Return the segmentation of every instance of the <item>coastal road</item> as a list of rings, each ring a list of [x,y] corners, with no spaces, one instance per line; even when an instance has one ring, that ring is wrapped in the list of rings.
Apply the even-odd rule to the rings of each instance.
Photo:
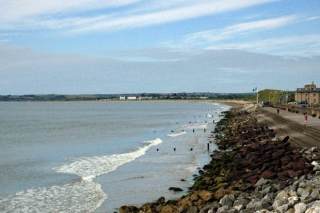
[[[311,147],[315,146],[320,147],[320,119],[309,116],[308,121],[307,128],[304,124],[304,119],[303,115],[284,111],[285,110],[281,110],[279,116],[276,112],[276,109],[272,108],[260,108],[257,113],[257,117],[259,122],[265,122],[272,128],[276,131],[279,138],[282,138],[286,136],[290,136],[290,141],[292,144],[304,147]]]

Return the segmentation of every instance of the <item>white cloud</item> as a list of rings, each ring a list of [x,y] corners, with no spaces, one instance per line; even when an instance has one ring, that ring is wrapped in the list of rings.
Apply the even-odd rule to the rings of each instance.
[[[185,37],[186,42],[199,42],[201,41],[206,42],[210,42],[228,39],[234,36],[238,36],[244,33],[263,30],[269,30],[278,28],[286,26],[293,23],[297,21],[298,17],[294,15],[289,16],[283,16],[274,18],[258,20],[254,21],[241,23],[226,27],[222,29],[217,29],[204,31],[191,34]]]
[[[122,6],[132,4],[142,0],[79,0],[41,0],[43,1],[35,0],[2,0],[0,10],[0,21],[5,23],[6,22],[17,21],[17,22],[21,21],[25,18],[33,18],[41,15],[46,16],[58,13],[71,12],[88,11],[101,8]]]
[[[60,30],[64,32],[69,31],[73,33],[79,33],[101,31],[112,31],[124,29],[141,27],[179,21],[204,16],[240,9],[275,1],[276,0],[226,0],[222,1],[216,0],[173,0],[169,2],[165,2],[158,0],[149,1],[135,0],[106,0],[102,1],[94,0],[48,0],[44,1],[30,0],[5,0],[0,9],[0,23],[2,23],[2,30],[25,30],[38,28],[46,30],[51,29]],[[107,7],[118,6],[123,6],[127,5],[130,7],[124,7],[117,10],[110,11],[107,13],[100,10]],[[94,12],[89,15],[79,14],[76,13],[90,10]]]
[[[317,19],[317,17],[305,17],[294,15],[287,15],[289,16],[284,16],[266,19],[262,19],[253,21],[234,24],[220,29],[215,29],[198,32],[186,35],[179,41],[170,41],[162,44],[163,46],[175,48],[188,49],[192,48],[213,49],[217,50],[220,49],[236,49],[277,55],[298,56],[309,56],[320,55],[320,34],[313,34],[291,35],[293,34],[275,36],[275,33],[272,37],[262,38],[261,32],[265,32],[286,27],[289,25],[311,21]]]
[[[99,21],[92,25],[90,25],[80,28],[75,29],[73,32],[110,31],[129,28],[133,28],[153,25],[184,20],[202,16],[210,15],[223,12],[230,11],[265,3],[271,0],[242,0],[241,2],[233,0],[225,0],[223,1],[197,1],[196,3],[186,6],[169,9],[148,13],[136,15],[131,15],[123,17],[111,19],[106,19]]]
[[[277,37],[265,39],[242,42],[226,43],[215,44],[206,48],[207,49],[237,49],[257,52],[274,54],[279,55],[286,55],[307,56],[320,55],[320,34],[312,34],[308,35],[292,36],[281,37]]]

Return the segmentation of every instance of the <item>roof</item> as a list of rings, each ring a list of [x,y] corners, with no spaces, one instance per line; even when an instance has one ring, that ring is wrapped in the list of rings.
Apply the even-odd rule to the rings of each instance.
[[[320,88],[318,88],[311,90],[303,88],[297,88],[296,92],[305,93],[316,93],[314,92],[319,93],[320,93]]]

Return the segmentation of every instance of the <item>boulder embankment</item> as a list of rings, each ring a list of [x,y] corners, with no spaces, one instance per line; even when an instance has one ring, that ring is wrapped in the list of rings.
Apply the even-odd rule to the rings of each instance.
[[[278,138],[275,131],[264,124],[258,122],[254,112],[249,112],[242,109],[234,109],[225,113],[224,117],[217,125],[212,134],[219,149],[211,154],[211,161],[199,171],[199,175],[195,176],[193,185],[187,194],[176,200],[166,200],[162,197],[155,201],[138,207],[132,206],[123,206],[119,209],[120,213],[176,213],[181,212],[185,213],[244,212],[282,212],[303,213],[320,212],[320,150],[315,147],[306,149],[290,145],[290,137]]]

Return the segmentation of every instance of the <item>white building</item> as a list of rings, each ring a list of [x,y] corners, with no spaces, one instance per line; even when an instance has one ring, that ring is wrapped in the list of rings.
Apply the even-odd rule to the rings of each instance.
[[[125,96],[121,96],[120,95],[119,100],[126,100],[126,97]]]
[[[135,96],[129,96],[128,95],[127,100],[137,100],[137,97]]]

